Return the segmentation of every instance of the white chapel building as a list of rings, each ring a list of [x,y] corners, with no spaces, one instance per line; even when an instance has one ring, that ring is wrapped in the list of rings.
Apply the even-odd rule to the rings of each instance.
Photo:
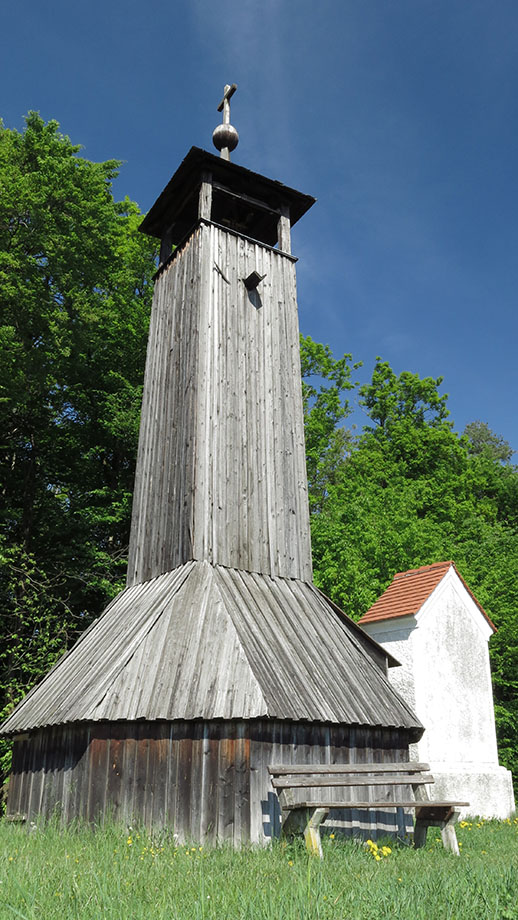
[[[515,809],[511,772],[498,764],[498,757],[488,647],[488,643],[496,628],[457,571],[453,562],[440,562],[396,574],[388,588],[359,621],[364,630],[400,662],[402,667],[390,669],[390,680],[426,727],[422,739],[412,747],[411,755],[415,760],[428,763],[435,780],[434,797],[469,801],[470,805],[462,813],[487,817],[508,818]]]

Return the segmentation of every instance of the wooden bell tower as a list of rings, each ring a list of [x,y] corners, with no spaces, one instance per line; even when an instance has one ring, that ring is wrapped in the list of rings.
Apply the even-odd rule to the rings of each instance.
[[[311,581],[312,570],[301,392],[295,265],[290,243],[290,227],[309,209],[315,199],[229,162],[229,145],[237,143],[237,133],[227,121],[214,132],[216,144],[223,145],[220,158],[193,147],[140,226],[142,231],[161,239],[161,263],[157,273],[146,369],[127,583],[143,582],[192,560],[270,575]],[[228,108],[232,87],[227,87],[221,107]]]
[[[0,733],[15,738],[7,814],[16,821],[61,814],[63,820],[113,818],[173,829],[181,841],[264,842],[279,832],[279,805],[268,770],[268,763],[348,763],[377,757],[391,762],[408,757],[408,745],[420,737],[423,727],[388,682],[386,668],[394,660],[313,586],[300,376],[295,267],[289,231],[315,199],[229,162],[238,134],[230,124],[229,101],[236,87],[227,86],[220,108],[224,119],[213,135],[221,157],[192,148],[144,220],[141,229],[161,240],[148,346],[126,587],[0,727]]]

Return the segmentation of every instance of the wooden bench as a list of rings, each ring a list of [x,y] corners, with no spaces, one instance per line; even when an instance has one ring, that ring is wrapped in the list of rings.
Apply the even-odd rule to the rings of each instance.
[[[402,763],[386,763],[299,765],[268,765],[272,785],[277,792],[282,813],[282,834],[289,836],[303,832],[308,852],[323,858],[319,827],[333,809],[373,810],[415,810],[414,847],[420,847],[425,844],[428,826],[440,827],[444,847],[460,855],[454,826],[458,818],[457,807],[470,805],[466,801],[430,801],[426,787],[434,781],[427,764],[406,762]],[[367,793],[357,800],[326,801],[325,797],[298,801],[293,790],[312,788],[325,789],[330,787],[362,788]],[[398,787],[411,787],[412,795],[398,793]],[[389,792],[377,789],[381,786],[390,788]]]

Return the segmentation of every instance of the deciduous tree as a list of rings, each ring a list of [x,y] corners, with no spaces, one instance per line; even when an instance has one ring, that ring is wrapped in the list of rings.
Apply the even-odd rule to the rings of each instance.
[[[153,250],[148,238],[136,233],[141,214],[131,201],[115,202],[110,187],[120,165],[115,161],[92,163],[80,156],[79,148],[62,135],[56,122],[45,123],[36,113],[29,113],[24,132],[0,128],[0,391],[1,541],[0,711],[5,713],[121,586],[128,535],[134,462],[153,268]]]

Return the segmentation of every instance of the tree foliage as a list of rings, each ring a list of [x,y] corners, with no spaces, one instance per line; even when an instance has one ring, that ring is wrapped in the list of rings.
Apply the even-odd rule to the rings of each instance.
[[[471,455],[485,455],[494,460],[499,460],[504,463],[509,462],[512,457],[514,452],[508,442],[501,437],[492,432],[487,423],[478,420],[468,424],[465,428],[463,433],[469,442],[468,449]]]
[[[346,394],[355,387],[351,379],[351,355],[346,354],[342,358],[334,359],[329,346],[317,343],[308,336],[300,339],[302,391],[305,427],[306,459],[311,511],[321,509],[337,471],[348,452],[351,436],[348,430],[340,426],[340,422],[350,414],[350,407]]]
[[[355,619],[364,613],[388,585],[396,572],[442,560],[453,560],[499,630],[490,645],[493,667],[497,722],[501,759],[510,768],[515,768],[518,749],[518,621],[516,600],[518,579],[518,469],[509,464],[510,454],[502,439],[485,427],[482,443],[457,434],[448,418],[447,397],[439,394],[440,379],[424,378],[405,372],[397,376],[387,363],[377,359],[370,383],[359,388],[359,396],[370,420],[335,468],[323,502],[321,487],[312,517],[312,538],[315,581]],[[467,435],[480,434],[480,425],[468,426]]]
[[[92,163],[79,156],[79,149],[60,133],[57,122],[46,123],[35,113],[29,113],[23,134],[0,127],[0,282],[1,296],[0,363],[1,567],[0,712],[6,712],[33,681],[39,677],[120,586],[124,573],[153,264],[153,248],[138,232],[139,210],[131,201],[115,202],[110,189],[119,164],[114,161]]]

